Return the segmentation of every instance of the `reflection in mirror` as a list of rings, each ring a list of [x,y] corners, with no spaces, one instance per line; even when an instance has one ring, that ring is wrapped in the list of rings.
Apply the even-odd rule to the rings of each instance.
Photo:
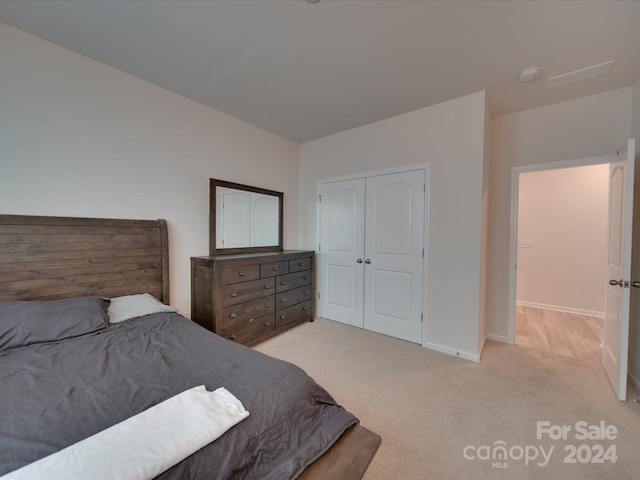
[[[210,184],[211,207],[210,214],[210,254],[233,253],[243,253],[282,250],[282,193],[234,183],[211,179]]]
[[[216,248],[233,248],[271,246],[278,244],[278,217],[279,205],[277,197],[253,192],[244,191],[218,186],[216,190],[217,207]]]

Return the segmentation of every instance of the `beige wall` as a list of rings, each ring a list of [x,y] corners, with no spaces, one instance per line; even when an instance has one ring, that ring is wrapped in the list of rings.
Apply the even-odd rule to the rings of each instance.
[[[324,179],[424,163],[430,163],[428,257],[427,311],[425,316],[426,332],[425,345],[434,349],[473,360],[478,360],[481,283],[481,237],[484,151],[485,93],[480,92],[467,96],[306,143],[300,146],[300,211],[301,247],[315,249],[316,241],[317,182]]]
[[[151,219],[164,218],[168,221],[170,238],[172,303],[186,316],[190,316],[190,256],[206,255],[208,251],[209,178],[214,177],[285,192],[285,247],[297,249],[298,217],[298,145],[151,84],[0,23],[0,213],[17,214]]]
[[[506,341],[508,336],[510,210],[511,202],[511,177],[513,167],[589,157],[608,154],[625,149],[630,130],[632,89],[628,87],[570,101],[494,118],[492,122],[492,133],[490,223],[489,287],[488,296],[488,337]]]
[[[605,309],[608,213],[609,164],[596,165],[521,173],[519,178],[518,205],[517,289],[515,298],[519,304],[568,312],[603,317]],[[530,245],[522,245],[529,240]]]

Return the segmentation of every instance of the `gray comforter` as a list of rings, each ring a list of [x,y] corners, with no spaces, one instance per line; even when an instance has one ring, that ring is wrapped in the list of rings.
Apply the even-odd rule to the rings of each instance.
[[[103,331],[60,341],[17,348],[0,353],[0,475],[4,474],[52,453],[115,424],[191,387],[203,384],[210,390],[223,386],[236,396],[251,415],[213,442],[158,477],[165,479],[287,479],[297,477],[305,467],[327,450],[357,419],[335,403],[331,396],[298,367],[225,340],[177,314],[161,313],[138,318],[111,326]]]

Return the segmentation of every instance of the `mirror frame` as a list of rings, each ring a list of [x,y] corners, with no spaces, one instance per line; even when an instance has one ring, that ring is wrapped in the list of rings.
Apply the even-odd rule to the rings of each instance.
[[[247,253],[274,252],[283,250],[283,199],[284,193],[246,185],[210,178],[210,200],[209,223],[209,255],[221,255]],[[216,188],[218,186],[278,197],[279,209],[278,241],[278,245],[268,246],[229,248],[216,248]]]

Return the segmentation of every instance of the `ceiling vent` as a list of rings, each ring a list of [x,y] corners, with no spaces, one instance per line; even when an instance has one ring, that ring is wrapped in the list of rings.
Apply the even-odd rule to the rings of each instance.
[[[615,60],[611,60],[603,63],[578,70],[568,73],[551,77],[549,79],[549,88],[553,88],[573,83],[608,74],[612,67]]]

